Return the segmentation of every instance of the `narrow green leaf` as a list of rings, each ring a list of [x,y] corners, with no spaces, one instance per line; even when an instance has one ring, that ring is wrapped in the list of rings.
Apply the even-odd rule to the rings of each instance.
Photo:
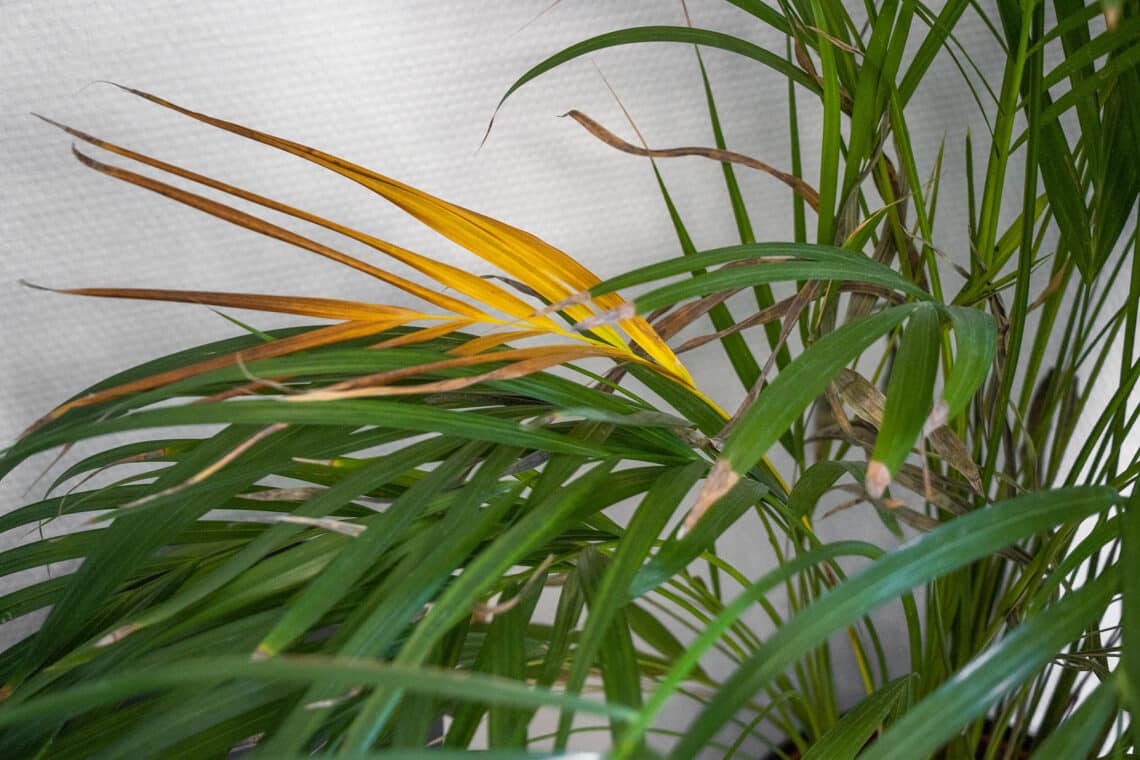
[[[842,475],[848,474],[859,484],[865,481],[866,463],[850,461],[823,460],[815,463],[806,470],[797,482],[789,498],[787,507],[792,519],[797,521],[803,518],[812,519],[818,502]],[[898,519],[892,510],[875,501],[872,504],[879,519],[890,533],[901,540],[904,535]]]
[[[1105,57],[1118,50],[1133,45],[1140,32],[1140,17],[1126,18],[1113,29],[1107,30],[1093,38],[1087,39],[1080,46],[1067,50],[1065,57],[1044,75],[1043,85],[1051,90],[1066,78],[1072,78],[1079,82],[1095,71],[1094,63],[1099,59]],[[1074,77],[1083,70],[1085,77]],[[1087,25],[1078,25],[1077,29],[1083,27],[1087,33]]]
[[[296,516],[319,518],[332,513],[342,505],[382,486],[420,465],[447,456],[461,443],[444,437],[435,437],[367,462],[322,493],[308,500],[293,512]],[[212,572],[198,579],[180,593],[163,603],[150,608],[131,621],[131,626],[144,627],[170,619],[233,581],[272,552],[288,544],[303,529],[295,525],[284,524],[275,526],[244,546]]]
[[[798,479],[789,496],[787,507],[792,517],[797,520],[805,517],[811,520],[819,500],[832,488],[837,480],[845,474],[851,475],[857,482],[861,482],[865,471],[865,466],[858,462],[824,460],[812,464]]]
[[[336,754],[337,760],[424,760],[425,756],[433,760],[470,760],[476,754],[480,760],[557,760],[561,758],[571,758],[575,756],[548,752],[529,752],[517,750],[481,750],[476,753],[467,749],[443,749],[434,747],[426,751],[422,748],[413,750],[387,749],[380,752],[341,751]],[[276,756],[274,760],[312,760],[313,754],[290,754]]]
[[[442,520],[425,541],[426,550],[414,550],[358,606],[358,611],[344,623],[347,640],[338,645],[337,656],[356,657],[388,651],[408,628],[417,613],[438,594],[439,589],[502,519],[506,511],[517,504],[521,483],[496,496],[484,507],[483,502],[502,476],[504,470],[517,459],[519,449],[500,448],[490,455],[465,487],[459,490],[459,497],[446,511]],[[341,684],[333,686],[314,687],[266,742],[266,753],[279,754],[296,750],[323,724],[324,711],[307,709],[305,705],[335,698],[351,685]],[[553,680],[540,685],[550,686]]]
[[[1094,75],[1085,79],[1078,85],[1072,87],[1043,110],[1041,118],[1045,121],[1059,119],[1071,108],[1084,99],[1096,96],[1098,92],[1108,87],[1117,76],[1140,63],[1140,45],[1122,48],[1120,54],[1109,59]]]
[[[721,342],[739,379],[745,388],[749,388],[759,375],[760,367],[740,332],[722,337]],[[683,252],[687,256],[696,255],[697,250],[677,210],[655,161],[651,160],[652,167]],[[727,306],[721,302],[709,310],[709,317],[717,331],[722,331],[732,326],[735,322]],[[731,168],[729,164],[725,164],[729,172]]]
[[[35,523],[77,513],[103,511],[117,508],[124,504],[142,497],[151,491],[151,485],[123,485],[107,488],[101,488],[89,491],[76,492],[46,499],[15,509],[0,516],[0,533]]]
[[[630,599],[634,599],[654,589],[688,566],[704,552],[748,510],[757,504],[768,492],[764,486],[749,478],[744,478],[735,485],[697,524],[693,530],[678,538],[676,533],[669,537],[652,558],[639,569],[631,582],[629,590]]]
[[[634,603],[628,603],[625,608],[628,621],[631,629],[638,639],[659,653],[668,661],[672,662],[684,654],[686,647],[669,628],[659,615],[649,611],[642,605]],[[707,675],[699,669],[695,673],[695,677],[707,679]]]
[[[571,60],[587,54],[611,47],[652,42],[668,42],[693,44],[722,49],[760,62],[814,92],[819,89],[813,80],[802,71],[780,57],[763,48],[738,37],[714,31],[687,27],[661,26],[645,26],[612,31],[577,43],[549,57],[533,67],[517,79],[507,90],[496,107],[497,112],[509,97],[522,86],[549,71]]]
[[[906,460],[918,437],[923,434],[923,429],[933,404],[933,390],[939,358],[941,328],[941,312],[932,304],[919,304],[914,310],[904,331],[895,357],[887,390],[883,418],[867,470],[866,478],[868,491],[872,497],[880,497],[890,480]]]
[[[829,262],[794,262],[766,263],[721,269],[709,273],[696,275],[692,279],[664,286],[637,297],[633,301],[638,314],[646,314],[663,307],[673,305],[688,298],[708,295],[733,289],[783,281],[847,281],[877,284],[917,296],[922,300],[928,300],[930,296],[889,269],[869,259],[858,262],[833,263]]]
[[[1104,729],[1116,712],[1119,695],[1112,680],[1105,680],[1095,689],[1064,723],[1050,733],[1044,741],[1035,749],[1033,757],[1039,760],[1051,760],[1055,758],[1071,758],[1094,757],[1098,750],[1097,743],[1102,737]]]
[[[443,462],[426,477],[420,479],[377,518],[373,519],[368,528],[345,547],[322,573],[309,583],[299,597],[293,600],[283,617],[264,638],[256,649],[259,656],[272,656],[282,651],[307,631],[357,583],[376,559],[394,544],[404,539],[406,530],[422,513],[432,499],[451,485],[458,476],[476,462],[485,449],[485,444],[473,443],[464,447]]]
[[[1120,517],[1122,546],[1121,565],[1123,576],[1123,586],[1121,610],[1122,642],[1121,684],[1127,704],[1133,716],[1140,715],[1140,493],[1134,491],[1125,504]]]
[[[630,598],[629,590],[641,564],[651,549],[661,531],[689,490],[706,469],[704,463],[694,463],[682,468],[668,471],[653,484],[633,516],[611,561],[600,579],[583,577],[583,585],[589,604],[589,615],[579,640],[570,671],[566,677],[565,690],[569,693],[580,692],[611,627],[624,624],[613,622]],[[560,722],[557,746],[564,746],[571,726],[571,715],[565,713]],[[599,563],[596,558],[580,568],[580,574],[590,570],[597,572]]]
[[[1086,192],[1079,175],[1072,152],[1060,121],[1050,120],[1041,125],[1039,161],[1042,182],[1049,200],[1049,207],[1073,257],[1087,281],[1098,268],[1092,245],[1092,222],[1085,199]],[[1047,92],[1041,94],[1044,107],[1048,107],[1049,99]]]
[[[126,699],[159,689],[166,689],[186,684],[225,682],[237,678],[273,683],[299,683],[342,682],[402,689],[447,699],[470,700],[490,704],[523,707],[565,707],[587,713],[627,720],[636,715],[635,711],[621,705],[610,705],[529,686],[514,681],[472,673],[467,674],[367,660],[355,660],[307,655],[276,658],[260,662],[232,656],[191,659],[168,665],[152,665],[147,668],[127,671],[18,704],[8,704],[0,712],[0,727],[17,725],[22,722],[69,717],[101,705]]]
[[[841,187],[842,198],[847,199],[857,188],[858,182],[874,152],[874,134],[881,120],[889,91],[892,87],[901,53],[904,48],[913,12],[913,3],[889,0],[881,4],[873,21],[869,37],[852,94],[854,98],[848,132],[844,175]]]
[[[791,26],[787,18],[780,12],[760,0],[727,0],[732,4],[751,14],[757,18],[771,26],[776,30],[786,34],[791,34]]]
[[[887,760],[900,757],[925,757],[940,747],[963,727],[986,712],[993,703],[1042,668],[1071,641],[1102,616],[1111,598],[1117,592],[1120,576],[1114,566],[1081,587],[1067,594],[1053,606],[1049,615],[1041,615],[1025,622],[996,645],[984,651],[893,725],[863,756],[864,760]]]
[[[864,699],[848,713],[803,755],[803,760],[851,760],[855,758],[901,701],[905,700],[918,680],[918,674],[912,673],[884,685]]]
[[[698,669],[701,658],[719,642],[721,638],[744,613],[776,587],[805,569],[841,556],[879,557],[883,551],[870,543],[853,541],[841,541],[823,545],[812,551],[799,555],[780,565],[752,584],[707,624],[698,636],[674,663],[670,671],[662,680],[617,748],[615,758],[628,758],[639,744],[640,739],[651,727],[660,712],[682,682]]]
[[[615,589],[612,597],[614,604],[605,617],[609,619],[599,621],[591,664],[596,658],[603,680],[603,688],[607,703],[624,704],[636,709],[642,705],[641,673],[629,623],[626,616],[620,589]],[[579,571],[588,605],[595,601],[608,564],[605,557],[594,548],[587,546],[579,556]],[[611,735],[615,741],[619,738],[623,724],[619,721],[610,721]],[[564,712],[559,728],[565,727],[567,734],[571,726],[571,715]]]
[[[21,616],[53,604],[60,598],[68,581],[68,576],[62,575],[8,593],[0,597],[0,623],[9,622]]]
[[[820,148],[819,206],[816,239],[819,244],[836,244],[837,218],[837,204],[840,198],[839,169],[841,162],[841,135],[840,126],[842,115],[840,68],[836,60],[836,50],[830,39],[825,38],[826,33],[821,30],[817,33],[819,39],[818,50],[821,66],[823,115]],[[810,6],[818,23],[826,24],[825,6],[818,0],[811,0]]]
[[[577,625],[584,607],[585,597],[579,582],[578,571],[576,567],[566,574],[549,637],[547,649],[535,684],[541,686],[550,686],[561,677],[571,649],[571,643],[577,636]]]
[[[867,615],[883,603],[916,586],[964,566],[1058,523],[1076,524],[1084,517],[1106,510],[1120,499],[1114,489],[1086,487],[1027,494],[955,519],[905,545],[821,596],[811,606],[784,623],[724,684],[700,715],[692,722],[671,757],[692,758],[738,709],[766,686],[771,680],[833,634]]]
[[[900,105],[905,105],[923,80],[931,64],[938,54],[944,50],[948,38],[952,37],[953,29],[970,3],[970,0],[951,0],[943,5],[928,34],[924,39],[906,71],[898,87]]]
[[[720,265],[743,261],[770,259],[774,261],[760,263],[771,264],[790,258],[805,261],[861,266],[884,277],[895,276],[898,287],[919,299],[928,300],[930,295],[900,277],[897,272],[856,252],[833,246],[804,243],[773,243],[763,242],[717,248],[687,256],[678,257],[640,267],[603,281],[590,289],[590,295],[594,297],[626,288],[663,279],[667,277],[695,272]]]
[[[490,546],[481,552],[449,586],[412,634],[396,661],[400,663],[417,663],[427,656],[442,636],[463,618],[469,616],[472,606],[484,590],[494,583],[522,557],[560,532],[572,519],[605,507],[604,499],[622,496],[620,489],[613,487],[620,474],[611,473],[616,461],[600,463],[567,486],[538,503]],[[369,746],[399,697],[400,687],[395,684],[392,689],[379,691],[366,701],[354,722],[346,741],[349,747]]]
[[[979,310],[966,307],[950,306],[948,310],[955,335],[956,351],[954,361],[944,383],[942,394],[942,402],[945,406],[944,410],[937,410],[941,423],[953,419],[965,409],[992,369],[997,341],[997,330],[996,323],[992,316]]]
[[[235,716],[243,714],[254,708],[280,700],[288,692],[277,684],[252,684],[245,681],[209,689],[179,689],[159,702],[145,719],[139,719],[113,744],[97,757],[108,759],[164,755],[168,748],[201,732],[217,732],[223,722]]]
[[[733,166],[730,162],[721,162],[722,169],[729,198],[741,243],[746,245],[755,241],[755,237],[744,199]],[[695,51],[705,95],[706,103],[715,145],[719,150],[726,150],[727,146],[708,74],[698,46]]]
[[[540,576],[537,582],[528,588],[507,587],[505,598],[513,599],[522,594],[521,603],[505,613],[496,615],[487,633],[483,649],[487,656],[487,673],[517,683],[527,683],[526,627],[532,616],[541,594],[544,576]],[[512,707],[492,706],[489,711],[487,724],[489,748],[523,748],[527,726],[530,716],[529,712]],[[607,691],[607,703],[612,701]]]
[[[1097,195],[1093,209],[1094,262],[1096,271],[1107,261],[1123,230],[1140,193],[1140,96],[1140,71],[1135,67],[1122,73],[1107,97],[1105,105],[1101,150],[1106,158],[1101,172],[1097,177]]]
[[[902,305],[887,309],[856,321],[847,323],[817,341],[786,367],[758,397],[756,403],[746,410],[726,441],[721,454],[722,461],[727,461],[735,473],[743,473],[758,461],[789,425],[822,393],[838,371],[855,359],[875,341],[896,327],[914,311],[915,305]]]
[[[186,452],[200,441],[196,439],[160,439],[147,441],[135,442],[97,452],[72,465],[54,480],[47,492],[52,492],[63,482],[77,475],[91,472],[127,460],[151,462],[173,462],[177,456]]]
[[[322,426],[354,426],[374,425],[423,433],[443,433],[469,439],[524,446],[555,452],[604,457],[608,454],[604,449],[549,432],[468,410],[454,411],[417,404],[378,399],[299,402],[265,399],[252,399],[233,402],[212,403],[170,407],[141,411],[124,417],[83,425],[75,429],[28,438],[13,447],[21,456],[52,448],[59,445],[96,436],[155,427],[208,424],[234,424],[267,425],[277,423]]]
[[[249,466],[251,461],[256,462],[259,448],[265,458],[289,461],[276,446],[283,441],[316,437],[312,431],[285,430],[264,441],[247,454],[239,473],[251,470],[245,478],[208,479],[196,486],[199,499],[183,499],[170,508],[145,514],[129,514],[116,520],[111,526],[99,534],[100,540],[77,571],[59,603],[55,605],[37,635],[35,646],[26,659],[26,673],[30,673],[74,643],[92,614],[104,604],[109,596],[137,570],[152,552],[209,510],[216,500],[229,497],[257,479],[264,470]],[[248,439],[255,429],[231,427],[208,442],[198,446],[187,458],[156,481],[155,486],[161,488],[177,485],[210,465]]]

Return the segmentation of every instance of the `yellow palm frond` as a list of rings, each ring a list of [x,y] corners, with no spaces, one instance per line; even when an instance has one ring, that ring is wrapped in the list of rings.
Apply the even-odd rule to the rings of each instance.
[[[299,156],[366,186],[445,237],[492,264],[517,284],[518,294],[486,278],[397,246],[380,238],[45,119],[76,138],[110,153],[357,241],[433,280],[431,287],[369,263],[255,215],[142,174],[102,162],[73,148],[79,161],[101,173],[157,193],[231,223],[335,261],[384,282],[430,305],[438,313],[342,299],[173,289],[77,288],[57,290],[69,294],[178,302],[285,313],[340,321],[308,332],[97,391],[61,405],[32,429],[73,409],[147,390],[235,364],[270,358],[374,334],[414,323],[428,323],[405,335],[387,336],[370,347],[375,350],[415,345],[477,325],[491,330],[449,350],[452,358],[355,379],[345,384],[288,396],[288,400],[435,392],[456,389],[487,380],[514,378],[576,360],[598,357],[646,366],[695,391],[691,377],[671,349],[644,318],[632,315],[613,324],[603,323],[587,334],[560,321],[550,304],[559,304],[564,318],[579,323],[628,305],[616,292],[591,300],[575,297],[601,281],[595,274],[566,254],[529,233],[492,218],[448,202],[393,179],[306,146],[198,113],[135,89],[123,89],[198,120]],[[491,363],[498,366],[476,375],[407,384],[419,375]],[[530,339],[544,340],[546,344],[520,349],[507,344]]]

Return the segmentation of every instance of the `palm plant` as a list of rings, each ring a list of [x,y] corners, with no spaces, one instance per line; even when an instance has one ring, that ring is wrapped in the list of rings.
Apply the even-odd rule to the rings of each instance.
[[[2,574],[82,558],[79,568],[0,597],[3,619],[52,608],[38,633],[0,653],[0,744],[8,757],[222,757],[238,746],[259,756],[418,757],[429,741],[459,750],[479,741],[509,757],[529,748],[559,754],[596,731],[614,757],[733,755],[767,746],[779,757],[1129,757],[1136,749],[1129,716],[1140,698],[1140,520],[1132,490],[1140,468],[1135,444],[1140,248],[1140,3],[998,0],[995,13],[961,0],[935,8],[904,0],[851,9],[824,0],[732,1],[788,41],[784,51],[692,26],[628,28],[580,42],[528,70],[503,97],[571,59],[615,45],[668,42],[730,50],[784,75],[793,142],[787,171],[727,149],[699,51],[714,147],[657,150],[628,143],[583,113],[570,114],[604,143],[654,159],[696,154],[721,163],[741,244],[700,251],[657,173],[682,252],[604,281],[537,237],[326,153],[125,88],[150,102],[299,157],[361,184],[503,273],[490,279],[63,125],[86,166],[358,270],[424,301],[424,311],[323,297],[111,288],[68,289],[78,295],[177,301],[329,319],[333,323],[245,334],[133,367],[77,395],[39,421],[3,454],[0,474],[34,454],[110,434],[133,436],[64,468],[45,498],[2,515],[0,531],[86,515],[85,528],[0,553]],[[943,157],[914,154],[906,107],[941,52],[958,65],[991,129],[984,159],[966,140],[969,251],[941,251],[934,226]],[[735,172],[757,169],[788,185],[796,236],[789,242],[757,242]],[[855,502],[906,544],[821,540],[815,527],[829,491],[854,492]],[[678,357],[719,341],[746,391],[737,410],[720,410]],[[228,196],[359,242],[418,273],[412,280],[217,199]],[[746,512],[756,516],[776,569],[748,578],[715,545]],[[1000,82],[988,83],[954,35],[965,13],[980,15],[1005,55]],[[797,103],[809,98],[822,106],[819,178],[803,177]],[[854,653],[865,697],[841,705],[834,658],[841,645]],[[908,649],[892,662],[871,612],[895,605]],[[208,197],[93,157],[88,146],[210,190]],[[714,331],[671,347],[668,341],[708,316]],[[661,720],[679,701],[696,707],[683,728]]]

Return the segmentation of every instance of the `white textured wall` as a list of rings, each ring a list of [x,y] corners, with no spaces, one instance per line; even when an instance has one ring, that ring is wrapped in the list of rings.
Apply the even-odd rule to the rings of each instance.
[[[232,334],[235,328],[206,308],[61,296],[20,287],[19,278],[50,286],[148,286],[289,293],[403,302],[368,278],[89,171],[70,157],[68,137],[28,115],[32,111],[371,232],[416,250],[469,265],[474,261],[357,186],[283,154],[216,131],[94,82],[109,79],[150,91],[196,109],[317,146],[528,229],[584,261],[602,276],[679,252],[647,162],[612,151],[557,114],[578,107],[627,137],[630,133],[594,65],[582,59],[524,88],[506,105],[485,148],[475,152],[492,109],[510,82],[546,54],[588,36],[624,26],[683,22],[679,2],[563,2],[544,14],[550,0],[515,2],[249,2],[142,0],[0,1],[0,438],[6,443],[55,403],[112,372],[151,357]],[[712,143],[693,51],[686,46],[658,45],[608,51],[592,56],[655,147]],[[789,165],[784,82],[755,63],[712,50],[706,56],[731,147],[779,166]],[[961,137],[978,113],[952,67],[944,65],[918,94],[912,107],[912,141],[932,159],[939,140],[948,138],[938,242],[953,254],[962,239]],[[672,191],[700,248],[736,242],[719,167],[698,158],[662,164]],[[771,178],[740,172],[756,229],[763,240],[790,237],[789,193]],[[726,3],[693,0],[689,5],[696,25],[730,31],[782,51],[784,42]],[[715,348],[696,357],[698,379],[711,394],[733,407],[738,389]],[[767,553],[755,525],[738,528],[734,550],[745,570],[759,573]],[[15,507],[48,458],[41,457],[0,486],[0,511]],[[868,511],[855,509],[824,522],[831,533],[881,535]],[[809,156],[819,132],[812,107],[802,116],[810,179],[817,171]],[[996,48],[968,22],[963,37],[983,62]],[[259,328],[281,323],[262,314],[238,313]],[[0,640],[17,634],[11,627],[0,627]]]

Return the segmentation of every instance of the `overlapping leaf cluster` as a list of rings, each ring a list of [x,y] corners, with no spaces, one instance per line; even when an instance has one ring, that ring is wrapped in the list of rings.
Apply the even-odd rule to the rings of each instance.
[[[35,454],[111,433],[133,438],[66,466],[44,499],[5,513],[0,530],[27,532],[49,520],[86,520],[85,528],[0,553],[2,575],[83,559],[71,574],[46,577],[0,599],[3,619],[51,608],[38,634],[0,653],[0,743],[8,757],[220,757],[242,745],[260,757],[419,755],[430,740],[458,750],[478,741],[510,756],[541,746],[566,751],[580,731],[603,730],[614,757],[732,755],[787,736],[803,757],[1124,757],[1135,748],[1128,717],[1140,692],[1140,524],[1131,492],[1140,464],[1128,435],[1136,420],[1140,143],[1140,6],[1135,2],[996,2],[996,11],[953,0],[936,9],[905,0],[853,7],[822,0],[732,0],[751,20],[784,36],[784,51],[692,26],[621,29],[571,46],[528,70],[503,97],[576,57],[617,45],[663,42],[696,45],[714,146],[661,149],[629,144],[581,112],[570,114],[605,143],[650,158],[682,252],[606,281],[532,235],[336,157],[132,90],[151,102],[305,159],[366,187],[495,268],[492,279],[64,126],[76,140],[150,169],[146,174],[75,151],[86,166],[363,272],[424,301],[424,310],[319,297],[108,288],[69,289],[72,294],[179,301],[329,319],[335,323],[248,334],[137,366],[75,396],[34,425],[0,460],[3,474]],[[940,251],[935,219],[944,154],[916,156],[907,127],[908,105],[939,56],[958,67],[988,126],[984,159],[966,139],[969,251]],[[787,77],[791,166],[734,153],[725,142],[701,46],[744,56]],[[720,161],[741,244],[703,251],[690,236],[655,161],[682,155]],[[893,534],[916,534],[904,547],[818,539],[819,502],[830,490],[848,491]],[[788,185],[796,239],[759,243],[735,172],[754,168]],[[738,409],[725,413],[708,399],[677,356],[720,341],[745,393]],[[748,511],[758,518],[777,569],[750,579],[716,552],[716,543]],[[223,202],[227,196],[362,243],[412,271],[407,278]],[[1004,56],[1000,82],[989,82],[954,34],[963,18],[981,19]],[[894,672],[869,613],[897,601],[908,644],[906,672]],[[831,651],[844,632],[868,696],[842,715]],[[797,103],[808,97],[823,106],[818,177],[803,177]],[[698,706],[689,726],[664,726],[661,711],[683,698]],[[708,315],[714,331],[669,347],[676,334]],[[746,621],[758,607],[774,631],[762,638]],[[550,735],[536,730],[538,710],[559,717]],[[791,464],[783,473],[765,456],[778,447]],[[714,653],[732,666],[722,679],[708,665]],[[183,426],[204,426],[201,437],[168,437]],[[1116,599],[1122,622],[1105,621]]]

